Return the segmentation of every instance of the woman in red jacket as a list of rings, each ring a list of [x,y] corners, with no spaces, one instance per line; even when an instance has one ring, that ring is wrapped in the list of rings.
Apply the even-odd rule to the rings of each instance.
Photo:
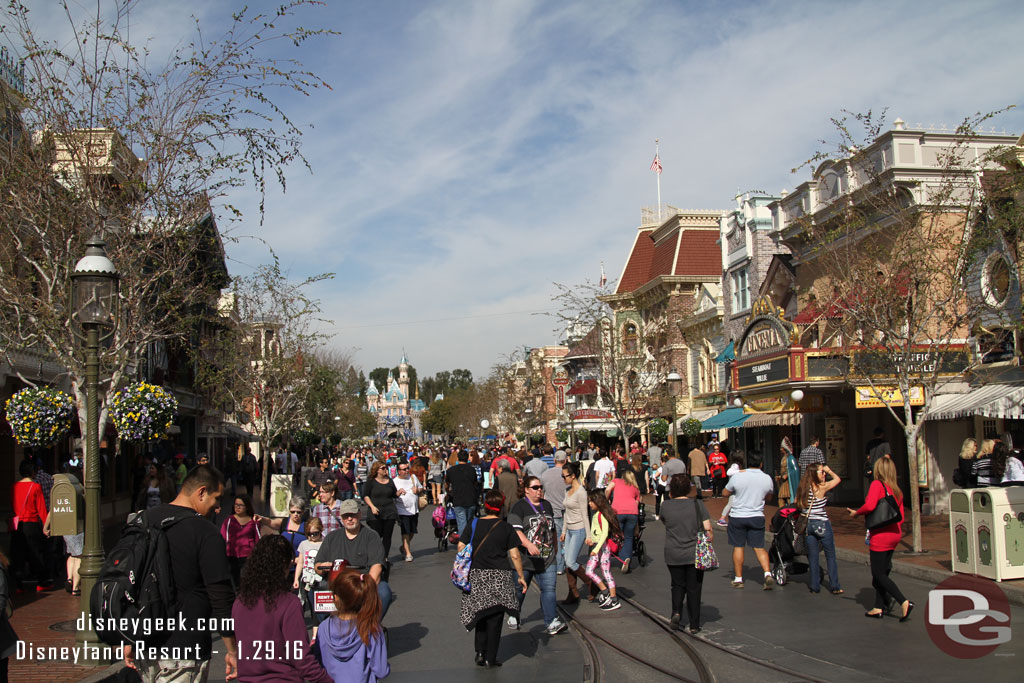
[[[20,480],[12,485],[11,494],[13,513],[17,520],[11,524],[13,566],[20,569],[25,560],[29,563],[32,575],[37,581],[36,592],[44,592],[52,589],[52,583],[46,558],[46,541],[43,530],[47,518],[48,512],[41,486],[33,480],[37,470],[30,460],[23,460],[19,467]]]
[[[895,466],[888,454],[879,459],[874,466],[874,479],[871,484],[864,504],[858,509],[847,508],[851,516],[866,515],[874,511],[880,501],[890,494],[896,499],[900,514],[899,520],[891,524],[872,530],[869,537],[870,563],[873,586],[876,592],[874,608],[864,613],[866,617],[881,619],[884,615],[888,596],[901,605],[901,622],[907,621],[914,606],[913,602],[907,599],[889,576],[892,566],[892,555],[902,537],[902,522],[904,517],[903,494],[897,483],[897,475]]]

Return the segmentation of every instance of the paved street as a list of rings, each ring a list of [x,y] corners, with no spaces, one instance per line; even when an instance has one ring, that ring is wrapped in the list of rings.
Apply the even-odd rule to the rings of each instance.
[[[948,656],[933,644],[925,629],[927,594],[935,584],[895,573],[896,584],[918,605],[910,622],[901,624],[894,617],[876,621],[861,616],[873,599],[868,569],[862,562],[840,561],[839,570],[845,595],[811,594],[806,590],[806,574],[796,576],[785,586],[762,592],[752,554],[744,566],[748,584],[742,591],[730,588],[731,570],[728,566],[706,575],[702,613],[703,639],[822,681],[904,680],[907,670],[926,680],[949,681],[970,677],[988,681],[1019,681],[1019,662],[1024,661],[1024,639],[1017,637],[982,659],[961,660]],[[427,511],[421,514],[420,533],[414,540],[415,563],[396,562],[391,574],[393,588],[398,597],[385,620],[390,632],[391,681],[478,681],[484,675],[495,680],[585,680],[584,643],[572,631],[552,638],[544,634],[536,589],[526,599],[524,630],[516,633],[504,630],[499,658],[506,664],[498,671],[483,672],[472,664],[472,636],[458,624],[458,594],[447,578],[455,551],[437,553]],[[609,638],[648,660],[688,676],[690,665],[680,651],[627,606],[617,612],[605,613],[585,602],[569,611]],[[651,519],[644,534],[653,562],[627,575],[615,574],[622,594],[663,615],[669,614],[669,577],[661,559],[663,527]],[[71,598],[54,592],[17,611],[14,622],[23,638],[44,636],[57,643],[64,636],[41,626],[58,621],[56,612],[75,609]],[[720,680],[789,680],[793,677],[749,663],[700,641],[694,641]],[[52,664],[12,662],[12,681],[71,681],[84,679],[92,670]],[[660,681],[666,677],[614,653],[597,642],[606,680]],[[718,556],[728,564],[729,552],[722,530],[714,537]],[[1024,624],[1024,607],[1013,605],[1011,625]],[[222,656],[214,665],[211,680],[223,680]],[[716,512],[722,501],[708,501],[711,512]],[[564,579],[559,578],[559,598],[566,592]],[[113,671],[93,672],[97,681]]]

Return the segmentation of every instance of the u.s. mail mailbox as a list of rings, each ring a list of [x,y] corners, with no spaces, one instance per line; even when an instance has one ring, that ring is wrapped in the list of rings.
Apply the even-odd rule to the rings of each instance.
[[[51,514],[50,529],[51,536],[59,536],[74,535],[80,533],[84,530],[84,488],[75,476],[70,474],[58,474],[53,476],[54,482],[50,496]]]

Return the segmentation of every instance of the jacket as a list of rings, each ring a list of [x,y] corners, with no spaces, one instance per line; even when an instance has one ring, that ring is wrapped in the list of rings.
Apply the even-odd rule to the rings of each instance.
[[[368,645],[363,643],[353,622],[344,621],[333,616],[322,623],[317,633],[316,645],[321,662],[334,681],[344,681],[348,683],[376,683],[377,679],[387,677],[390,673],[386,645],[382,632],[373,636]]]

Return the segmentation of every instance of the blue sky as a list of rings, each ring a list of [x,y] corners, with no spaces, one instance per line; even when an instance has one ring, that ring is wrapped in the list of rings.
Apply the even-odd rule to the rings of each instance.
[[[355,361],[365,369],[397,363],[403,349],[422,375],[462,366],[481,376],[513,349],[557,342],[554,319],[530,313],[552,310],[553,282],[572,283],[598,279],[602,259],[610,279],[619,275],[636,231],[641,207],[656,205],[655,175],[649,170],[656,138],[661,139],[662,201],[689,209],[729,209],[738,191],[759,188],[775,193],[805,180],[809,172],[789,173],[831,135],[829,119],[842,111],[889,108],[889,118],[952,127],[969,114],[1021,103],[1024,56],[1017,48],[1024,28],[1019,2],[743,2],[505,1],[414,2],[367,0],[329,3],[304,13],[303,24],[335,28],[341,35],[304,46],[299,58],[334,88],[283,104],[295,121],[313,126],[304,139],[313,174],[291,168],[287,193],[272,192],[263,226],[258,224],[253,193],[241,190],[236,198],[248,218],[230,230],[242,240],[228,247],[235,273],[266,259],[266,247],[243,236],[256,235],[270,243],[294,277],[333,270],[337,277],[317,288],[337,349],[355,349]],[[215,33],[227,3],[181,1],[144,3],[133,21],[133,35],[153,35],[156,50],[181,36],[190,10]],[[1024,111],[1014,110],[993,122],[1002,131],[1024,133]]]

